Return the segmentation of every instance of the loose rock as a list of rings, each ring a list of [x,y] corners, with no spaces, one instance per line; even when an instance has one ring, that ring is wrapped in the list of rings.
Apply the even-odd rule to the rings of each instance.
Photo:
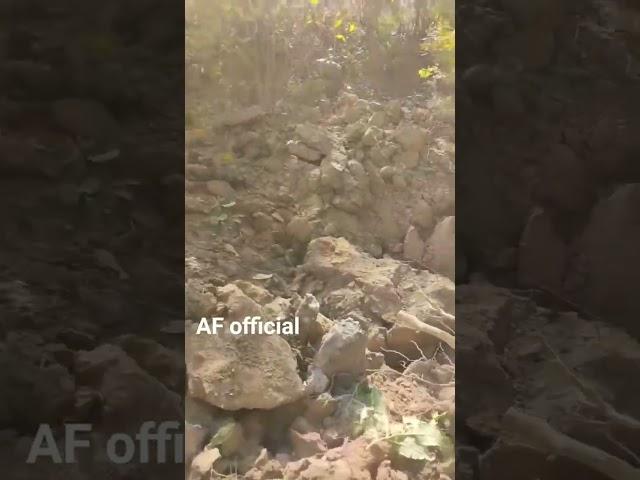
[[[325,337],[314,359],[314,365],[321,369],[325,375],[329,376],[339,373],[361,374],[365,371],[366,365],[366,360],[365,355],[367,340],[367,336],[358,322],[349,318],[336,323]]]
[[[186,343],[186,359],[188,378],[188,392],[192,396],[224,410],[255,409],[271,409],[297,400],[303,396],[303,387],[291,349],[283,338],[273,335],[259,335],[237,336],[226,332],[215,335],[196,335],[196,324],[187,330]]]
[[[426,146],[428,141],[428,133],[426,129],[410,124],[406,124],[398,127],[394,134],[396,141],[406,150],[412,152],[422,152]]]
[[[436,272],[446,276],[451,279],[455,279],[455,217],[445,217],[435,228],[431,236],[427,242],[423,262],[431,269]]]

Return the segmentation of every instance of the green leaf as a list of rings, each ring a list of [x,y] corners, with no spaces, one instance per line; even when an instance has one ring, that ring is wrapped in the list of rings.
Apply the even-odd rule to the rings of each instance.
[[[407,433],[415,436],[416,441],[421,445],[425,447],[438,447],[442,445],[445,439],[445,435],[440,429],[436,419],[433,420],[428,423],[420,420],[414,417],[404,417],[403,422],[407,428]]]
[[[386,407],[382,393],[376,388],[363,385],[359,385],[355,392],[355,399],[359,402],[378,413],[386,413]]]
[[[429,422],[425,422],[415,417],[403,417],[401,430],[393,429],[392,433],[395,438],[392,442],[397,450],[398,454],[410,459],[417,460],[429,460],[434,459],[435,455],[434,449],[438,450],[443,458],[448,458],[452,457],[453,448],[451,440],[440,428],[437,417],[433,419]]]
[[[212,447],[218,446],[225,442],[232,434],[236,426],[235,422],[229,422],[224,425],[220,427],[216,434],[212,437],[209,443],[209,446]]]
[[[398,449],[398,454],[406,458],[414,460],[427,460],[433,457],[422,445],[420,445],[417,441],[415,437],[408,436],[403,439],[399,442]]]
[[[209,448],[219,447],[223,455],[225,446],[237,440],[242,434],[242,428],[239,424],[232,420],[230,420],[219,428],[215,435],[211,439],[208,444]]]
[[[359,385],[354,393],[353,403],[355,410],[353,414],[357,434],[364,434],[369,437],[376,438],[390,433],[390,421],[389,417],[382,393],[375,388],[362,385]]]

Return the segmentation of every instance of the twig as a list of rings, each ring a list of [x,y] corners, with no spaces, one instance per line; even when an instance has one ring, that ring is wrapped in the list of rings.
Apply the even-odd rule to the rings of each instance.
[[[424,379],[420,377],[414,373],[408,373],[400,372],[393,370],[393,372],[388,371],[376,370],[372,370],[372,376],[379,375],[385,376],[386,375],[388,376],[392,374],[412,380],[415,380],[428,386],[435,387],[446,387],[455,386],[455,381],[444,383],[438,383],[429,381]]]
[[[539,337],[543,344],[551,353],[557,362],[563,369],[567,375],[578,389],[583,393],[587,400],[591,400],[595,406],[599,408],[604,416],[608,419],[613,426],[621,427],[626,429],[635,430],[640,430],[640,421],[632,417],[619,413],[616,409],[603,399],[597,391],[592,387],[588,385],[575,374],[562,360],[558,354],[548,342],[545,337],[541,335]]]
[[[410,362],[414,361],[402,353],[396,350],[384,348],[385,347],[381,347],[380,350],[386,353],[393,353],[398,355],[402,357],[406,360]]]
[[[549,453],[563,456],[594,470],[613,480],[636,480],[640,478],[640,469],[635,468],[626,462],[606,452],[578,441],[554,429],[543,419],[531,416],[512,407],[505,415],[503,419],[503,428],[516,434],[533,446]]]
[[[413,344],[420,353],[421,355],[421,359],[428,360],[428,358],[425,354],[424,352],[416,342],[412,340],[411,343],[413,343]],[[419,358],[418,360],[420,360]]]
[[[425,299],[431,309],[440,316],[440,318],[436,318],[439,324],[443,326],[453,334],[455,334],[455,315],[449,313],[440,307],[434,304],[430,297],[426,293],[422,288],[418,288],[419,292]]]
[[[455,338],[453,335],[438,328],[420,321],[417,317],[401,310],[397,315],[397,319],[399,324],[427,334],[445,343],[455,351]]]

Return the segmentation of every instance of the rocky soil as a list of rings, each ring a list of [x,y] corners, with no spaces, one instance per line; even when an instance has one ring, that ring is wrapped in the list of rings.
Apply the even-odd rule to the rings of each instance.
[[[255,107],[218,113],[203,108],[200,126],[187,131],[187,175],[187,439],[190,478],[303,479],[453,479],[455,326],[454,307],[454,218],[453,120],[452,101],[432,93],[400,99],[380,98],[345,86],[333,100],[288,98],[269,113]],[[300,318],[301,330],[296,336],[195,335],[194,328],[202,316],[221,316],[230,321],[260,314],[265,320]],[[314,82],[329,82],[339,66],[320,60]]]
[[[578,472],[581,478],[638,478],[639,472],[635,392],[623,386],[638,368],[639,307],[635,297],[640,269],[638,215],[640,184],[638,153],[639,100],[637,7],[631,2],[527,2],[505,1],[457,2],[459,82],[456,96],[457,122],[458,275],[457,299],[459,362],[458,435],[460,478],[565,478]],[[604,459],[598,466],[592,461],[597,455]]]

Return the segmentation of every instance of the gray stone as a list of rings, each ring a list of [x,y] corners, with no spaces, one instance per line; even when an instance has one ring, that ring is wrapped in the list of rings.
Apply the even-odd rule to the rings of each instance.
[[[398,127],[394,133],[394,137],[396,140],[405,150],[410,151],[419,152],[423,151],[427,144],[428,140],[428,131],[424,128],[410,124],[403,124]]]
[[[412,226],[410,226],[405,236],[403,244],[403,255],[405,259],[414,262],[420,262],[424,253],[425,245],[416,228]]]
[[[300,140],[309,147],[318,151],[325,155],[330,154],[333,148],[333,143],[331,137],[320,127],[306,123],[307,124],[301,124],[297,126],[295,131]]]
[[[343,176],[347,167],[347,156],[340,152],[333,152],[333,154],[324,158],[320,166],[321,173],[321,177],[320,181],[322,186],[336,190],[340,189],[343,184]]]
[[[290,153],[296,156],[301,159],[314,163],[318,162],[322,159],[323,155],[322,153],[309,147],[303,143],[299,141],[292,140],[287,143],[287,147]]]
[[[321,369],[325,375],[330,376],[339,373],[360,374],[364,372],[366,367],[366,347],[368,339],[366,333],[362,328],[359,322],[350,318],[334,323],[332,328],[324,338],[320,347],[313,361],[314,365]]]
[[[455,279],[455,217],[446,217],[437,224],[431,236],[427,242],[423,261],[428,268],[451,279]]]

